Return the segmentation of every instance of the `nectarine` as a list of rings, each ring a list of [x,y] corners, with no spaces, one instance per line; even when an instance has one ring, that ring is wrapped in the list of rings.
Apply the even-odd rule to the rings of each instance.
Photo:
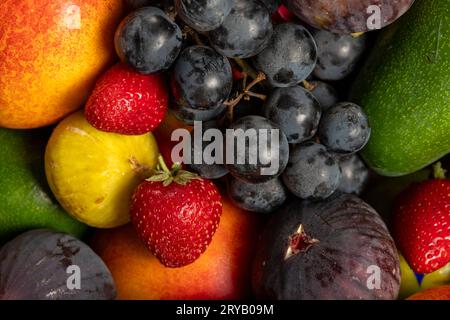
[[[408,300],[450,300],[450,285],[446,285],[448,286],[441,286],[425,290],[417,293],[408,298]]]
[[[258,217],[254,214],[248,213],[233,206],[228,199],[223,199],[223,212],[219,227],[210,245],[204,254],[197,260],[191,264],[181,268],[166,268],[148,251],[138,238],[133,227],[129,225],[115,229],[98,231],[92,242],[93,248],[104,261],[110,270],[116,283],[119,299],[235,299],[248,298],[250,294],[250,269],[253,253],[261,223]]]
[[[0,8],[0,126],[11,128],[35,128],[51,124],[82,106],[98,75],[114,58],[114,32],[122,16],[123,7],[122,0],[1,0]]]

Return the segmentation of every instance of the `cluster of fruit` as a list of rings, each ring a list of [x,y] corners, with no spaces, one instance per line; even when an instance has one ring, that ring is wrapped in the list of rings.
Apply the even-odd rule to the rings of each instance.
[[[312,30],[312,34],[303,26],[288,21],[273,26],[270,9],[277,8],[274,1],[261,2],[257,0],[226,1],[189,4],[175,0],[175,6],[181,28],[157,7],[146,7],[136,10],[123,21],[116,34],[116,48],[121,59],[137,71],[145,74],[164,71],[173,65],[170,75],[174,114],[188,124],[198,121],[210,121],[204,128],[255,130],[281,130],[278,151],[265,160],[279,162],[278,170],[272,175],[261,175],[262,163],[250,164],[248,158],[240,165],[235,150],[231,150],[235,161],[226,165],[201,163],[190,165],[191,169],[208,179],[218,179],[230,172],[232,176],[228,185],[229,195],[238,206],[250,211],[269,212],[280,206],[286,198],[286,190],[278,178],[284,171],[283,180],[289,191],[304,199],[328,197],[342,185],[342,191],[360,193],[369,174],[341,176],[341,171],[365,170],[364,165],[357,156],[350,157],[367,144],[370,134],[368,119],[360,107],[352,103],[338,103],[337,93],[333,87],[321,81],[304,82],[309,90],[298,85],[313,73],[318,79],[334,81],[343,79],[353,71],[365,48],[366,36],[339,35],[323,30]],[[87,103],[87,118],[96,128],[110,130],[113,126],[106,118],[120,121],[121,115],[103,104]],[[253,144],[248,141],[245,146],[239,146],[244,154],[260,154],[259,141]],[[246,111],[246,103],[251,96],[266,100],[264,105]],[[268,97],[249,91],[258,85],[273,88]],[[181,29],[185,30],[188,36],[186,47],[178,56],[183,43]],[[148,121],[141,109],[135,109],[140,118],[132,122]],[[241,75],[242,81],[233,81],[233,70]],[[227,148],[220,163],[224,163],[231,148]],[[254,80],[246,86],[248,74],[253,74]],[[233,100],[229,98],[234,87],[238,92]],[[128,126],[122,123],[127,129],[114,132],[129,134]],[[323,144],[306,142],[315,137]],[[229,122],[223,121],[225,109]],[[339,155],[348,155],[340,160],[335,160]],[[159,116],[150,107],[154,118]],[[127,115],[134,111],[129,105]],[[260,85],[265,78],[265,86]]]
[[[450,26],[444,23],[450,5],[439,0],[418,0],[405,18],[390,28],[371,47],[372,36],[364,32],[389,25],[409,10],[414,0],[385,1],[374,7],[369,0],[262,0],[127,0],[125,8],[120,0],[66,6],[63,0],[48,5],[35,26],[32,18],[25,27],[40,30],[58,20],[55,31],[41,35],[58,50],[67,46],[62,59],[38,51],[34,60],[25,52],[11,50],[23,36],[17,33],[17,15],[5,14],[17,6],[10,1],[0,5],[0,77],[0,165],[0,241],[7,242],[0,249],[0,299],[233,299],[253,297],[264,299],[394,299],[408,296],[422,288],[450,283],[450,184],[440,163],[430,166],[440,158],[445,168],[450,145],[448,110],[448,43]],[[182,127],[191,137],[188,147],[191,156],[173,157],[172,133]],[[450,288],[445,286],[414,298],[450,298]],[[84,41],[87,53],[77,53],[72,36]],[[87,227],[97,228],[89,246],[83,242]],[[19,0],[21,11],[34,10],[33,1]],[[56,123],[51,133],[45,129],[30,131],[11,130],[41,127]],[[418,58],[411,47],[415,40],[423,44]],[[429,33],[437,37],[436,43],[424,45]],[[61,22],[67,35],[56,41],[54,35],[61,31]],[[17,59],[27,68],[16,73]],[[43,65],[55,67],[52,78]],[[381,178],[412,173],[416,175],[399,178]],[[443,77],[428,84],[435,72]],[[56,11],[58,19],[42,19]],[[419,85],[426,83],[433,97]],[[14,100],[14,91],[25,93]],[[444,17],[436,26],[434,16]],[[119,61],[112,66],[114,51]],[[432,98],[436,108],[427,107]],[[425,55],[430,65],[423,67]],[[209,151],[214,160],[204,158]],[[363,68],[358,68],[367,53]],[[85,108],[72,114],[84,103]]]
[[[257,0],[243,0],[197,3],[191,5],[181,1],[175,1],[175,10],[181,21],[175,22],[158,7],[146,6],[136,9],[124,19],[116,31],[115,42],[116,51],[122,62],[111,69],[99,80],[86,105],[86,119],[94,127],[102,131],[128,135],[141,135],[154,130],[164,119],[169,95],[164,85],[163,72],[170,69],[170,83],[173,111],[177,117],[188,124],[198,121],[210,122],[204,128],[266,131],[280,130],[276,153],[265,154],[265,162],[258,158],[255,163],[250,163],[250,155],[261,157],[262,138],[239,145],[236,137],[236,147],[227,146],[220,163],[209,164],[205,161],[192,165],[191,169],[207,180],[221,178],[229,172],[228,194],[235,204],[246,210],[257,212],[271,212],[281,206],[287,198],[287,191],[278,177],[282,174],[282,179],[288,190],[302,199],[325,199],[341,187],[341,191],[360,193],[369,175],[364,164],[355,154],[367,144],[370,136],[370,125],[362,108],[353,103],[338,103],[337,93],[333,87],[321,81],[307,82],[307,78],[314,72],[314,76],[322,80],[341,80],[353,71],[365,48],[366,36],[337,35],[324,30],[313,30],[312,34],[303,26],[290,22],[273,25],[270,12],[264,3]],[[157,257],[167,266],[181,266],[192,262],[206,249],[218,225],[220,214],[218,208],[207,208],[206,212],[196,212],[212,228],[191,224],[184,227],[186,235],[201,231],[205,235],[189,248],[183,246],[184,241],[175,225],[180,223],[179,219],[164,224],[158,222],[161,216],[175,216],[180,209],[172,204],[164,215],[159,212],[164,207],[153,194],[171,193],[173,187],[156,188],[165,181],[185,184],[191,180],[200,179],[176,167],[171,174],[169,169],[139,187],[134,196],[131,211],[132,220],[143,240]],[[267,101],[254,113],[247,111],[246,116],[235,117],[234,110],[244,98],[248,100],[253,96]],[[251,92],[263,80],[267,80],[266,85],[272,87],[268,96]],[[267,162],[278,162],[278,169],[270,174],[262,174]],[[195,181],[188,186],[189,192],[209,194],[204,186],[195,187]],[[249,57],[258,74],[249,85],[245,85],[251,69]],[[172,251],[176,247],[179,254],[186,250],[186,258],[177,257]],[[202,199],[211,205],[217,201],[216,196]],[[164,243],[164,248],[158,242],[162,237],[174,238]],[[233,79],[233,69],[241,74],[243,79]],[[240,162],[238,158],[238,150],[248,157]],[[229,99],[234,86],[238,92],[234,99]],[[231,153],[232,162],[222,166]],[[303,81],[312,92],[298,85]],[[341,178],[341,171],[351,173]],[[142,210],[147,203],[149,208],[159,208]],[[351,174],[358,169],[361,175]],[[209,189],[214,190],[214,185],[210,184]]]

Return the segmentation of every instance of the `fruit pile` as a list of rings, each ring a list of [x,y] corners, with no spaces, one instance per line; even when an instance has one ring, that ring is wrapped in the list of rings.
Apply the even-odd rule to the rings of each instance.
[[[448,81],[450,54],[450,2],[440,0],[383,1],[379,6],[365,0],[194,0],[132,0],[78,1],[77,5],[57,0],[45,6],[43,1],[19,0],[0,3],[0,299],[398,299],[450,299],[450,180],[446,178],[446,168],[450,168],[450,92]]]

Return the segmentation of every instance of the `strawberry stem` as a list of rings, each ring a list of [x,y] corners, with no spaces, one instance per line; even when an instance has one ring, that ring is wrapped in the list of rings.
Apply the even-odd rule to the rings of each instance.
[[[162,155],[160,153],[158,156],[158,163],[159,167],[162,171],[166,173],[171,174],[171,171],[167,166]]]
[[[145,180],[152,182],[161,182],[165,186],[169,186],[173,182],[178,183],[176,184],[184,185],[188,184],[191,180],[200,179],[202,178],[194,173],[183,170],[181,170],[181,163],[174,163],[171,170],[167,166],[161,154],[158,157],[158,162],[157,169],[153,175]]]

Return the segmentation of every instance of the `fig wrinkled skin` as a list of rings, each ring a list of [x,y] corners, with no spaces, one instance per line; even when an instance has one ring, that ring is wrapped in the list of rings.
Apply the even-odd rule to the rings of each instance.
[[[113,300],[116,296],[116,288],[111,273],[101,259],[85,244],[79,240],[69,235],[44,229],[36,229],[22,234],[6,244],[0,250],[0,300]]]
[[[311,201],[291,200],[275,213],[266,228],[259,241],[253,268],[253,288],[256,298],[286,300],[351,300],[373,299],[388,300],[397,298],[400,284],[399,258],[394,242],[381,218],[375,210],[356,196],[349,194],[338,193],[325,200],[318,202]]]

